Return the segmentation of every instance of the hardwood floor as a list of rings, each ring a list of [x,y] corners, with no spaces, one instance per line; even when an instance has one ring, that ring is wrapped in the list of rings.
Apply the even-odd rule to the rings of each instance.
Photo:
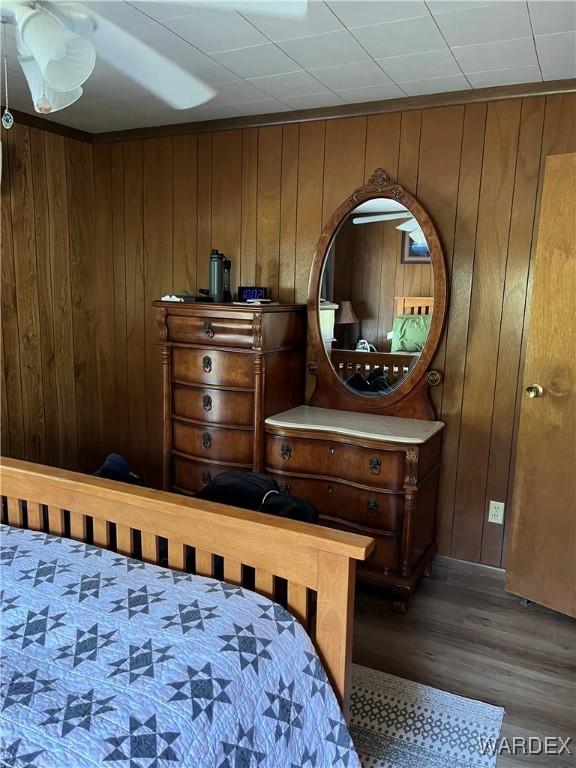
[[[504,571],[446,558],[436,558],[432,577],[423,579],[404,616],[393,613],[390,600],[374,589],[361,585],[357,589],[354,646],[354,659],[356,663],[468,697],[504,707],[506,711],[502,735],[508,738],[536,736],[572,737],[571,755],[500,755],[497,768],[575,767],[576,760],[576,621],[534,604],[523,606],[519,598],[504,591]]]

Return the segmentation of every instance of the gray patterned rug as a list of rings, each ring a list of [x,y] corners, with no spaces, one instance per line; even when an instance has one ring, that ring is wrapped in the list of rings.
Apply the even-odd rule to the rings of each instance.
[[[495,768],[496,756],[482,754],[481,741],[491,739],[498,739],[504,716],[504,709],[465,698],[354,664],[351,706],[351,733],[364,768]]]

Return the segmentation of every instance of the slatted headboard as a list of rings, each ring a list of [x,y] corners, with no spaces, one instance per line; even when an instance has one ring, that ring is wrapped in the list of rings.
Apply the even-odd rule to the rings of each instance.
[[[395,297],[395,317],[402,315],[428,315],[432,314],[434,302],[434,297],[423,297],[401,296],[399,297]]]

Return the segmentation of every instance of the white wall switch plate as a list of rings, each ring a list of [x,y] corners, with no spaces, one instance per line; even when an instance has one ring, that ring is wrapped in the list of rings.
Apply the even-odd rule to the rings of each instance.
[[[503,524],[504,518],[505,503],[491,500],[489,507],[488,522],[498,524]]]

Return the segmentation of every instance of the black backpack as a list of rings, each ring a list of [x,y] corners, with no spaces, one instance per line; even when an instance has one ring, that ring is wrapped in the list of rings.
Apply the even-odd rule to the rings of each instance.
[[[271,491],[279,492],[279,487],[273,478],[265,474],[234,470],[227,470],[213,477],[207,486],[197,494],[197,498],[251,510],[258,511],[266,494]]]
[[[293,495],[281,492],[274,478],[266,474],[234,470],[228,470],[215,476],[203,490],[197,494],[197,498],[269,514],[309,523],[317,523],[319,515],[314,506],[308,502]]]

